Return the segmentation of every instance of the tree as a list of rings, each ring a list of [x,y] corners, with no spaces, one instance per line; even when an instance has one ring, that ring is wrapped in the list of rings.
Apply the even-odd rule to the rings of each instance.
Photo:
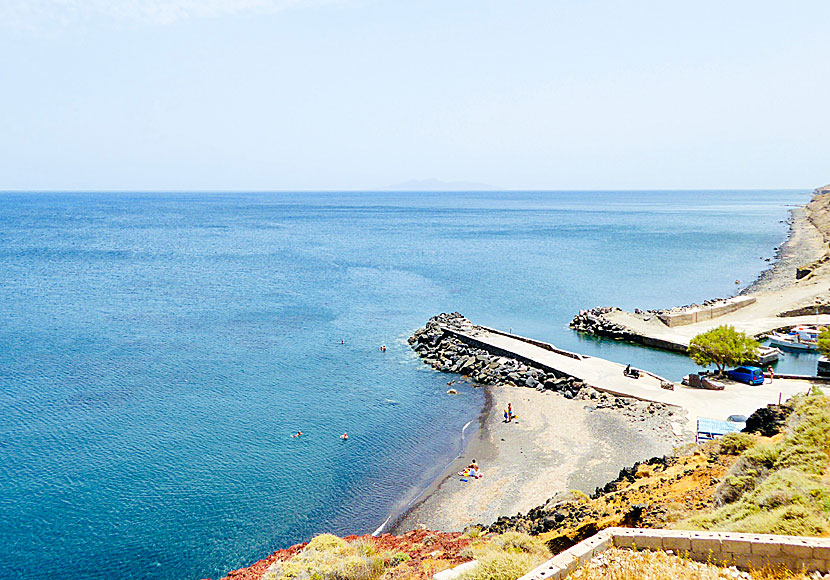
[[[690,342],[688,349],[688,354],[699,366],[706,366],[713,364],[717,367],[718,373],[722,374],[727,366],[735,366],[751,362],[757,358],[757,349],[761,346],[758,342],[729,325],[722,325],[694,337]]]
[[[822,330],[818,337],[818,349],[821,354],[826,357],[830,359],[830,328],[826,328]]]

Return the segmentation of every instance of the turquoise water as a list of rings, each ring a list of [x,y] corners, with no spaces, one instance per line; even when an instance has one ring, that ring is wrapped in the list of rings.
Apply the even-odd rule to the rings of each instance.
[[[692,191],[684,192],[536,192],[240,194],[0,194],[0,564],[0,577],[135,578],[188,579],[217,576],[324,530],[342,534],[372,532],[427,484],[460,449],[462,428],[479,414],[483,393],[467,386],[460,397],[445,396],[447,377],[426,369],[410,352],[404,339],[436,312],[460,311],[476,322],[554,342],[562,347],[641,366],[675,379],[692,369],[686,357],[577,336],[566,327],[576,310],[597,305],[658,308],[735,293],[735,279],[751,282],[786,235],[787,207],[808,201],[806,191]]]

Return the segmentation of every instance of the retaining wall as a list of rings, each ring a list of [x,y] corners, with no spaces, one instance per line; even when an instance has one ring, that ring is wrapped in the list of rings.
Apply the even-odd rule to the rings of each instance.
[[[713,319],[738,310],[756,302],[755,297],[745,296],[740,296],[731,298],[710,306],[701,306],[680,311],[674,312],[667,312],[659,315],[659,317],[667,326],[672,327],[686,325]]]
[[[824,573],[830,571],[830,538],[819,538],[757,534],[612,527],[605,529],[565,551],[523,576],[520,580],[562,580],[577,568],[611,547],[671,551],[697,561],[729,566],[734,565],[741,569],[769,567],[776,568],[785,567],[794,571],[817,571]]]

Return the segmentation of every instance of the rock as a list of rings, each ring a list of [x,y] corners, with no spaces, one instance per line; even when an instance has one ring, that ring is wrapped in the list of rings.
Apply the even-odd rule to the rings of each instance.
[[[455,389],[450,389],[446,391],[447,394],[452,395],[457,395],[460,393]]]
[[[787,404],[780,405],[774,404],[770,404],[765,407],[759,408],[747,418],[746,425],[742,432],[751,433],[757,433],[766,437],[770,437],[782,431],[788,417],[793,409],[791,405]]]

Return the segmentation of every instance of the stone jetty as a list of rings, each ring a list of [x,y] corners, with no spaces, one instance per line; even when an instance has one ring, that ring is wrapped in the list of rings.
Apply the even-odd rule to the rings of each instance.
[[[492,353],[488,349],[471,345],[449,332],[453,330],[459,333],[473,333],[478,328],[458,312],[441,314],[430,319],[426,326],[416,331],[408,340],[413,350],[421,356],[424,362],[439,371],[465,375],[475,384],[531,388],[541,391],[553,391],[569,399],[589,400],[594,409],[616,409],[629,419],[655,421],[668,424],[672,421],[684,421],[674,416],[684,413],[679,409],[667,404],[616,395],[595,389],[580,379],[523,362],[511,357]]]
[[[423,358],[424,362],[439,371],[466,375],[475,383],[485,385],[500,384],[533,388],[541,391],[550,390],[559,392],[568,398],[574,398],[586,385],[580,380],[553,372],[547,372],[534,366],[525,364],[513,358],[493,354],[486,349],[473,346],[446,332],[447,328],[469,333],[474,330],[472,323],[458,312],[441,314],[430,319],[426,326],[418,330],[408,340],[413,350]]]
[[[580,311],[568,325],[576,331],[610,339],[625,341],[659,349],[683,353],[687,352],[689,342],[696,332],[707,330],[720,322],[713,322],[713,317],[704,318],[700,323],[710,325],[699,331],[691,331],[666,324],[666,320],[676,320],[682,312],[692,313],[683,316],[691,316],[707,309],[723,309],[734,308],[728,312],[735,312],[734,304],[716,300],[706,302],[702,305],[691,305],[669,310],[654,310],[644,311],[637,309],[631,314],[617,307],[598,307]],[[779,350],[768,347],[761,347],[757,364],[765,365],[778,359]],[[784,327],[785,323],[778,318],[768,325],[771,329],[756,334],[757,339],[767,332]],[[690,329],[699,329],[699,324],[678,325]],[[743,301],[746,305],[752,305],[755,299]]]

